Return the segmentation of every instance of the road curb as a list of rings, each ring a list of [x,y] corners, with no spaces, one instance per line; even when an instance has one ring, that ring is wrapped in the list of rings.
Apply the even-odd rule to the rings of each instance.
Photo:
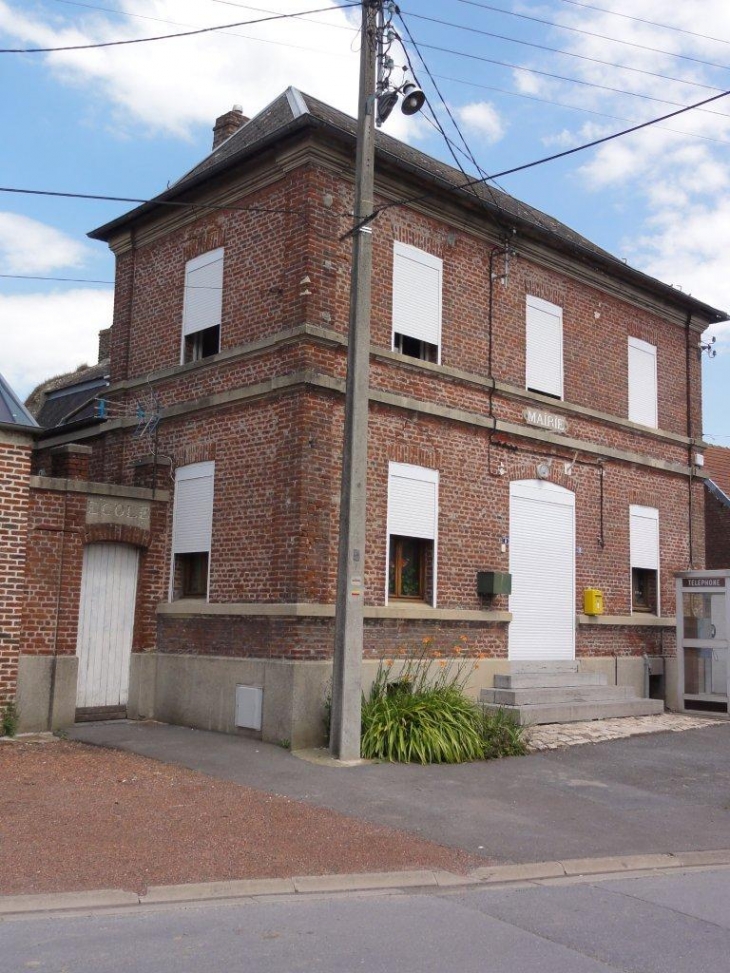
[[[545,884],[566,879],[594,878],[625,873],[635,878],[638,874],[730,865],[730,848],[710,851],[586,858],[480,867],[465,875],[439,870],[412,870],[388,872],[236,880],[149,887],[144,895],[122,890],[109,889],[77,892],[21,895],[0,897],[0,919],[37,914],[63,912],[90,912],[187,903],[264,898],[269,896],[347,893],[425,889],[457,890],[461,888],[492,887],[537,883]]]

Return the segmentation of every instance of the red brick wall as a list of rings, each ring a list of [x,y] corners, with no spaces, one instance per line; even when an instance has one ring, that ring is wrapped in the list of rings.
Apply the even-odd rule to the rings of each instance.
[[[706,565],[709,569],[730,569],[730,509],[708,491],[705,494]]]
[[[340,393],[300,387],[184,415],[164,416],[164,409],[297,374],[344,378],[345,350],[338,342],[306,338],[225,362],[202,362],[155,383],[163,412],[155,446],[171,467],[212,458],[216,464],[210,595],[213,602],[334,602],[336,573],[343,399]],[[479,609],[474,580],[479,569],[508,570],[509,558],[499,543],[509,532],[509,481],[534,477],[538,460],[552,460],[552,479],[577,493],[576,610],[580,610],[584,586],[602,587],[609,615],[630,613],[629,506],[636,503],[660,508],[662,615],[674,612],[673,571],[702,566],[704,537],[703,486],[693,485],[693,557],[689,549],[689,485],[687,477],[627,461],[600,457],[502,433],[491,436],[481,427],[374,403],[369,429],[369,491],[366,603],[384,602],[388,462],[392,460],[437,468],[440,474],[438,605],[445,608]],[[225,246],[221,349],[233,349],[305,323],[346,335],[349,298],[350,241],[341,241],[351,203],[351,185],[327,169],[303,165],[245,201],[289,209],[289,213],[224,213],[209,217],[119,257],[112,353],[112,379],[140,379],[179,362],[185,260],[213,247]],[[679,437],[688,434],[686,326],[645,310],[583,281],[537,263],[517,235],[508,280],[494,284],[493,373],[495,380],[525,388],[525,295],[534,294],[564,307],[565,401],[626,420],[628,412],[628,337],[638,337],[658,347],[659,426]],[[489,240],[403,208],[391,208],[377,219],[374,237],[372,340],[377,347],[390,349],[393,239],[419,246],[444,260],[442,364],[488,380]],[[331,646],[331,622],[186,619],[161,616],[157,644],[163,650],[321,658]],[[378,356],[371,363],[371,387],[380,392],[523,425],[524,399],[490,391],[489,385]],[[685,467],[689,449],[681,442],[576,413],[565,413],[571,438]],[[140,458],[152,451],[152,437],[133,437],[129,429],[102,437],[91,460],[94,479],[138,483]],[[579,654],[656,651],[662,635],[582,628],[578,635]],[[170,550],[168,512],[164,546],[145,602],[151,639],[154,597],[166,597]],[[396,646],[407,626],[389,621],[368,624],[367,649]],[[504,626],[477,626],[479,651],[503,655],[507,643]],[[690,354],[692,431],[696,435],[701,405],[697,356]],[[114,394],[117,407],[130,411],[143,391]],[[603,543],[599,543],[601,474],[603,478]],[[412,631],[433,633],[433,625],[418,625]],[[571,476],[563,464],[576,459]]]
[[[75,655],[76,649],[84,545],[96,542],[132,543],[141,548],[133,648],[137,650],[150,649],[154,644],[155,621],[154,608],[166,594],[167,571],[165,559],[165,541],[168,505],[159,501],[152,504],[151,530],[147,533],[135,528],[110,525],[86,525],[87,494],[35,487],[31,490],[28,523],[28,552],[26,594],[22,611],[21,652],[31,655]]]
[[[29,493],[28,479],[30,474],[31,443],[14,436],[4,441],[0,431],[0,708],[15,697],[21,628],[20,619],[25,580]]]

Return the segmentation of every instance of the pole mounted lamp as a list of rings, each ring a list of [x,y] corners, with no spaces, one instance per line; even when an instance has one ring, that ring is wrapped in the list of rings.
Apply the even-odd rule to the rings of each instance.
[[[413,115],[424,103],[425,95],[412,81],[395,88],[389,81],[394,65],[387,52],[397,36],[390,23],[397,7],[389,0],[363,0],[357,130],[353,237],[339,532],[338,570],[335,617],[330,744],[331,753],[343,762],[360,760],[365,553],[367,445],[368,418],[373,217],[374,213],[375,123],[382,124],[403,95],[402,111]]]

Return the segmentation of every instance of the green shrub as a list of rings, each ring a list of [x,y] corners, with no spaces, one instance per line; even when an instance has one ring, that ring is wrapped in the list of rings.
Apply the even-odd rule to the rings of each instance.
[[[6,704],[3,710],[0,722],[0,735],[13,737],[17,734],[19,719],[19,715],[16,704],[13,700],[9,700]]]
[[[480,715],[477,706],[465,697],[460,689],[452,686],[443,686],[414,692],[402,687],[396,692],[380,694],[363,701],[361,753],[363,757],[397,762],[438,763],[456,763],[480,759],[484,751],[480,731]]]
[[[481,733],[483,745],[483,755],[485,759],[525,755],[528,751],[525,735],[525,728],[519,724],[511,713],[499,709],[491,712],[482,712],[481,719]]]

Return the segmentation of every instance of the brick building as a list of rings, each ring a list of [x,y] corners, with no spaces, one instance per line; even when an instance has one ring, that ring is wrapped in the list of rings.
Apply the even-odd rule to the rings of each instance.
[[[671,669],[674,650],[674,571],[704,565],[704,482],[695,458],[702,449],[699,334],[722,313],[625,265],[559,222],[485,185],[459,191],[461,173],[379,132],[377,139],[377,204],[384,207],[373,224],[374,251],[365,607],[366,676],[380,656],[419,650],[480,656],[472,688],[487,687],[516,660],[579,661],[581,667],[642,690],[645,654]],[[354,156],[355,120],[291,88],[250,121],[236,109],[220,119],[213,153],[159,197],[90,234],[110,245],[117,262],[107,422],[87,429],[45,433],[35,466],[48,468],[47,450],[89,447],[88,470],[47,489],[63,512],[78,574],[67,591],[69,630],[63,637],[65,658],[74,660],[72,622],[80,615],[78,642],[88,693],[77,704],[227,731],[235,730],[236,686],[247,686],[263,706],[262,735],[302,745],[320,739],[323,696],[331,672],[348,311]],[[93,579],[127,594],[124,647],[95,649]],[[135,502],[106,512],[103,525],[88,523],[100,490]],[[46,652],[49,636],[29,606],[27,652]],[[512,574],[512,595],[489,594],[489,572]],[[583,589],[602,590],[604,615],[583,613]]]
[[[38,428],[33,416],[28,412],[7,383],[0,374],[0,715],[8,703],[15,700],[17,688],[18,661],[21,631],[21,612],[23,603],[29,503],[29,482],[33,441]]]
[[[724,569],[730,567],[730,448],[715,446],[708,446],[705,453],[705,472],[708,478],[706,482],[707,491],[705,500],[706,568],[711,569]]]

